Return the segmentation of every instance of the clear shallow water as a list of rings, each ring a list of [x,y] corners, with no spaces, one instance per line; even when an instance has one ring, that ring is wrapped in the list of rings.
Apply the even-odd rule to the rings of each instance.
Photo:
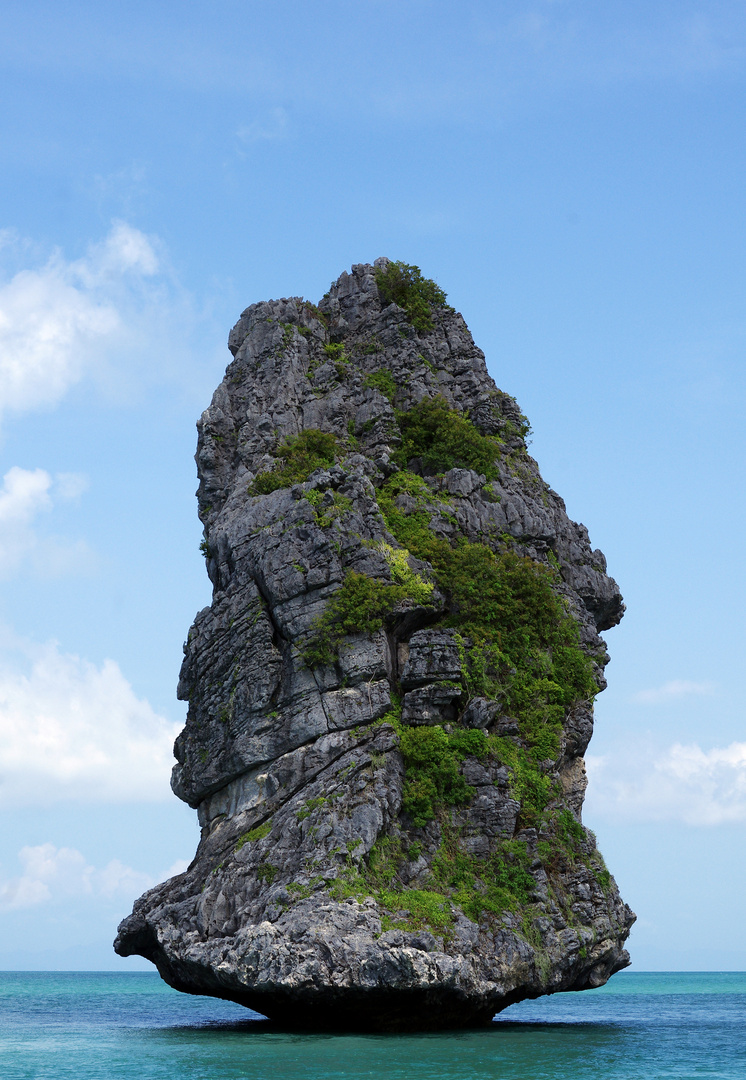
[[[274,1031],[248,1011],[231,1003],[177,994],[152,973],[0,973],[0,1077],[4,1080],[303,1080],[376,1077],[391,1080],[631,1080],[746,1079],[746,973],[621,973],[599,990],[520,1003],[501,1013],[488,1030],[401,1036],[288,1034]]]

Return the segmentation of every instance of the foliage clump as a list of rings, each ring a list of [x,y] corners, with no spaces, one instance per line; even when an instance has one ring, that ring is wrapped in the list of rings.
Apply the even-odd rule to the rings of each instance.
[[[525,823],[536,823],[552,797],[552,785],[541,764],[556,758],[565,710],[578,701],[591,699],[597,691],[592,663],[580,646],[578,628],[556,588],[558,573],[512,551],[494,551],[486,545],[460,537],[453,543],[432,529],[437,514],[449,511],[418,475],[401,471],[390,478],[378,492],[378,503],[392,535],[416,557],[429,563],[449,607],[440,625],[457,630],[464,688],[469,695],[499,700],[504,711],[518,720],[522,746],[508,739],[491,738],[489,750],[512,769],[514,792],[521,803]],[[406,808],[418,825],[435,816],[438,806],[454,802],[452,795],[464,789],[447,787],[457,758],[441,744],[449,763],[433,761],[425,773],[412,757],[407,774],[412,784]]]
[[[446,308],[446,294],[435,282],[424,277],[417,266],[397,261],[387,263],[385,268],[375,268],[375,279],[381,298],[385,304],[395,303],[405,311],[410,322],[418,332],[425,333],[434,330],[432,308]]]
[[[347,363],[348,361],[345,352],[343,343],[326,343],[323,347],[326,354],[332,362],[336,362]]]
[[[380,581],[355,571],[348,571],[341,586],[331,597],[323,614],[315,620],[303,651],[303,659],[309,667],[323,666],[334,662],[338,655],[341,643],[347,635],[362,633],[374,633],[382,627],[386,618],[401,601],[411,599],[421,603],[424,595],[429,596],[434,588],[412,573],[412,579],[399,584]]]
[[[433,517],[444,505],[433,494],[424,480],[415,474],[402,472],[394,474],[378,492],[378,503],[392,535],[416,557],[431,564],[439,588],[445,592],[449,603],[444,625],[459,629],[472,646],[491,647],[494,672],[474,670],[470,693],[491,697],[501,696],[505,689],[506,666],[515,670],[514,679],[524,673],[535,679],[548,679],[558,687],[557,704],[566,707],[579,699],[591,698],[597,690],[590,661],[580,647],[577,625],[555,587],[559,579],[557,571],[511,551],[496,552],[486,545],[460,537],[454,542],[436,534],[432,526]],[[405,509],[397,499],[402,493],[409,497]]]
[[[390,400],[389,401],[393,403],[397,388],[396,384],[390,372],[385,369],[380,369],[367,375],[362,384],[367,388],[372,388],[377,390]]]
[[[529,870],[531,859],[525,843],[519,840],[502,840],[488,858],[477,858],[465,851],[455,830],[446,828],[440,848],[433,861],[432,868],[434,882],[444,893],[448,893],[470,919],[478,923],[484,914],[499,916],[506,911],[514,911],[527,906],[537,885]]]
[[[234,850],[237,852],[248,843],[255,842],[264,838],[271,832],[271,822],[267,821],[244,833],[239,837]]]
[[[469,802],[474,791],[461,774],[460,766],[467,756],[484,756],[487,750],[485,734],[481,731],[460,729],[448,734],[440,725],[406,727],[401,730],[400,747],[405,767],[402,808],[411,818],[415,827],[423,826],[434,817],[437,805],[461,805]]]
[[[275,490],[303,482],[318,468],[327,468],[334,464],[337,450],[337,441],[334,435],[317,429],[309,428],[299,434],[288,438],[273,452],[278,461],[275,467],[258,475],[250,486],[249,494],[255,495],[267,494]]]
[[[394,461],[405,467],[411,459],[420,459],[422,470],[431,473],[443,473],[453,468],[468,468],[485,475],[487,480],[497,479],[498,473],[495,462],[501,443],[495,436],[483,436],[468,418],[450,407],[442,396],[425,399],[407,411],[397,415],[403,443],[394,455]]]
[[[300,822],[308,818],[316,810],[324,806],[328,803],[328,799],[323,795],[307,800],[301,810],[296,812],[296,819]]]
[[[313,489],[305,493],[305,497],[312,505],[316,522],[321,528],[327,528],[335,521],[350,513],[353,505],[351,500],[335,491],[331,492],[331,498],[327,497],[318,489]]]
[[[405,835],[379,837],[362,865],[348,865],[332,886],[331,893],[337,898],[372,896],[383,909],[381,922],[383,931],[395,928],[414,930],[425,928],[449,935],[454,925],[458,907],[473,921],[479,922],[485,914],[499,916],[507,911],[516,911],[529,904],[536,885],[529,871],[531,857],[524,842],[516,840],[502,840],[488,859],[477,858],[465,851],[456,830],[446,827],[423,888],[407,887],[401,878],[405,865],[419,858],[420,845],[407,845]]]
[[[418,603],[426,604],[431,600],[434,589],[432,582],[425,581],[409,565],[410,552],[405,548],[396,549],[382,541],[375,546],[382,553],[387,562],[393,582],[406,590],[406,597]]]

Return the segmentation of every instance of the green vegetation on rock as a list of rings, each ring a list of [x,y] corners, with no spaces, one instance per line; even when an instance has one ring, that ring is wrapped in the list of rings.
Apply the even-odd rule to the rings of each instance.
[[[396,393],[397,387],[392,375],[387,369],[380,369],[364,377],[363,385],[367,388],[376,389],[392,402]]]
[[[379,507],[399,549],[380,541],[376,546],[387,560],[392,582],[383,582],[350,570],[311,630],[302,656],[310,667],[333,663],[346,635],[377,632],[398,603],[406,599],[427,606],[434,587],[411,568],[411,555],[430,565],[438,588],[446,597],[446,609],[436,625],[455,631],[465,698],[482,697],[499,702],[501,712],[518,720],[518,738],[438,725],[402,725],[398,702],[384,719],[397,730],[405,772],[402,794],[402,817],[395,834],[381,837],[362,865],[351,861],[333,888],[336,896],[373,895],[384,910],[384,927],[428,928],[448,934],[458,908],[475,921],[506,912],[525,912],[537,884],[529,871],[532,860],[523,841],[503,839],[487,859],[474,857],[465,848],[450,809],[469,804],[475,792],[463,776],[463,764],[469,757],[508,766],[510,791],[521,807],[520,824],[539,827],[553,840],[541,842],[540,856],[547,866],[587,859],[585,831],[568,810],[552,808],[560,793],[549,768],[559,752],[562,723],[568,707],[594,696],[597,689],[592,663],[580,646],[578,628],[561,593],[559,571],[498,545],[497,549],[452,530],[458,522],[451,500],[433,490],[423,476],[404,468],[385,481],[377,493]],[[403,440],[394,460],[403,466],[415,459],[422,471],[440,473],[455,467],[470,468],[493,480],[502,442],[481,432],[439,396],[396,414]],[[438,820],[442,840],[421,888],[409,888],[401,870],[421,853],[420,842],[408,833]],[[282,448],[281,474],[295,477],[324,451],[333,457],[334,442]],[[366,382],[392,398],[396,388],[390,373],[382,370],[366,377]],[[313,490],[307,495],[321,524],[323,494]],[[349,509],[340,499],[327,500],[329,517]],[[591,867],[599,883],[609,884],[604,865]]]
[[[395,584],[401,586],[405,591],[405,598],[424,605],[428,604],[431,600],[434,589],[432,582],[423,580],[409,565],[410,552],[405,548],[395,548],[382,541],[374,547],[384,555],[392,578]]]
[[[325,352],[329,359],[336,363],[347,363],[348,361],[345,352],[344,345],[341,343],[328,343],[323,346]]]
[[[446,308],[446,294],[433,280],[423,277],[419,267],[399,261],[389,262],[385,268],[377,268],[375,272],[376,284],[384,304],[395,303],[405,311],[410,322],[418,332],[424,333],[434,330],[432,308]]]
[[[415,826],[423,826],[435,816],[438,805],[457,805],[469,802],[475,790],[466,783],[460,771],[460,765],[467,756],[483,757],[486,753],[486,736],[480,731],[458,729],[448,735],[440,725],[405,727],[401,729],[400,747],[405,767],[405,777],[402,799],[402,808],[411,818]]]
[[[402,444],[393,457],[394,462],[404,466],[413,458],[419,459],[425,472],[443,473],[453,468],[468,468],[485,475],[487,480],[497,479],[498,474],[495,462],[501,443],[496,437],[482,435],[469,419],[450,407],[442,396],[424,399],[406,412],[398,412],[397,417],[402,437]]]
[[[334,464],[337,448],[337,441],[334,435],[311,428],[303,431],[297,436],[290,437],[274,451],[274,455],[278,460],[278,464],[272,469],[257,475],[250,487],[249,494],[254,495],[267,494],[278,489],[303,482],[318,468],[328,467]]]
[[[501,916],[505,911],[516,912],[528,906],[537,884],[529,871],[531,860],[526,844],[522,840],[504,839],[498,842],[494,851],[488,858],[478,858],[464,851],[460,837],[455,829],[445,827],[441,844],[432,864],[433,885],[450,897],[470,919],[478,923],[486,915]]]
[[[271,822],[265,822],[244,833],[239,837],[234,850],[237,852],[248,843],[254,842],[264,838],[271,832]]]
[[[314,514],[317,524],[323,528],[329,527],[332,522],[341,518],[351,511],[352,507],[351,500],[335,491],[330,493],[330,498],[327,498],[325,493],[316,488],[306,492],[305,498],[310,502],[314,509]]]
[[[532,758],[537,762],[556,757],[562,720],[569,705],[593,698],[597,690],[592,663],[580,647],[577,625],[555,587],[560,581],[556,571],[510,551],[495,552],[485,544],[470,542],[464,535],[453,542],[434,532],[433,521],[447,507],[435,497],[424,480],[413,473],[400,472],[391,477],[378,492],[378,502],[391,533],[416,557],[431,564],[438,587],[446,595],[449,607],[441,625],[459,631],[465,687],[469,695],[499,700],[505,712],[516,717]]]
[[[408,930],[427,929],[450,936],[459,907],[470,919],[478,923],[486,916],[500,916],[507,912],[519,912],[530,903],[536,884],[529,871],[531,859],[525,844],[519,840],[501,840],[488,860],[465,853],[456,830],[446,825],[443,829],[441,843],[433,859],[426,888],[412,888],[403,884],[401,876],[405,867],[418,859],[421,852],[419,845],[407,844],[405,834],[382,836],[371,849],[366,863],[359,865],[349,862],[332,887],[332,895],[339,899],[372,896],[382,908],[382,931],[396,928]]]
[[[467,803],[473,793],[460,772],[464,758],[489,756],[509,767],[512,792],[521,805],[521,823],[536,826],[546,817],[548,806],[558,793],[544,763],[556,761],[563,719],[570,705],[593,698],[597,690],[592,661],[581,649],[578,628],[560,591],[559,572],[510,550],[499,550],[461,535],[453,536],[454,513],[450,501],[434,492],[422,476],[404,469],[390,477],[378,491],[378,503],[391,533],[411,554],[431,565],[437,586],[446,597],[447,609],[437,625],[455,630],[466,699],[482,697],[500,702],[501,712],[517,719],[520,730],[518,739],[458,729],[448,734],[441,726],[399,728],[405,771],[402,809],[416,828],[441,815],[447,807]],[[404,442],[397,456],[402,464],[417,458],[425,470],[443,471],[456,466],[473,468],[489,477],[496,475],[494,463],[499,441],[480,434],[467,418],[452,410],[442,398],[426,400],[398,417]],[[576,845],[586,833],[576,821],[574,831],[563,818],[562,827]]]
[[[418,600],[427,588],[427,584],[413,574],[411,581],[401,584],[383,582],[354,571],[348,571],[341,586],[331,597],[323,614],[315,620],[303,652],[303,659],[309,667],[323,666],[334,662],[338,655],[341,643],[347,635],[362,633],[373,633],[382,628],[385,619],[399,603],[405,600]],[[433,590],[430,585],[428,595]]]

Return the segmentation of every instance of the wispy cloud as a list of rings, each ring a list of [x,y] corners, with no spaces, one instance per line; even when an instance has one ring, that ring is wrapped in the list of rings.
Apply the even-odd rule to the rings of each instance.
[[[150,9],[132,10],[94,24],[81,13],[47,11],[42,21],[8,15],[0,42],[0,56],[6,68],[31,74],[73,73],[124,80],[126,85],[158,86],[226,99],[232,106],[252,102],[257,111],[279,100],[296,113],[364,122],[373,115],[411,125],[435,119],[477,123],[553,100],[564,88],[601,87],[616,83],[695,78],[743,66],[746,22],[742,3],[686,5],[652,1],[645,5],[601,4],[588,0],[560,3],[547,0],[515,0],[510,4],[481,1],[459,5],[379,0],[375,3],[265,5],[259,18],[250,6],[212,5],[205,17],[181,18],[174,11],[155,17]]]
[[[662,15],[651,8],[646,17],[628,17],[621,8],[618,13],[593,11],[587,6],[544,4],[506,18],[495,12],[494,39],[505,47],[523,45],[550,65],[549,77],[562,82],[659,80],[719,71],[742,63],[746,55],[743,16],[732,11],[689,14],[672,9]],[[529,57],[522,55],[520,59],[524,65]]]
[[[172,745],[180,726],[158,715],[147,701],[137,697],[115,661],[107,659],[99,666],[73,655],[63,653],[54,642],[38,646],[7,636],[0,654],[0,806],[47,805],[61,800],[114,802],[170,799],[169,778],[173,762]]]
[[[48,577],[89,568],[95,561],[95,555],[84,541],[39,534],[34,522],[42,515],[48,514],[56,503],[77,501],[88,486],[87,478],[81,474],[61,473],[53,476],[43,469],[28,470],[13,466],[5,475],[0,493],[0,579],[7,578],[24,566],[41,576]]]
[[[658,687],[642,690],[632,695],[632,701],[642,704],[661,704],[678,700],[689,697],[710,696],[715,693],[716,687],[711,682],[698,682],[686,680],[671,680]]]
[[[684,744],[678,742],[663,750],[637,746],[603,757],[588,756],[586,762],[590,782],[586,807],[588,814],[618,821],[679,821],[690,825],[711,826],[746,821],[746,742],[733,742],[727,746],[705,749],[696,743]]]
[[[92,179],[89,189],[101,208],[114,206],[118,207],[118,212],[124,216],[130,216],[147,191],[148,167],[140,161],[135,161],[122,168],[106,173],[95,175]]]
[[[107,865],[99,869],[88,863],[83,854],[77,849],[46,844],[23,847],[17,856],[22,868],[20,875],[0,882],[0,909],[13,910],[62,901],[84,896],[123,902],[130,901],[159,881],[183,872],[187,865],[186,859],[176,862],[157,880],[124,864],[118,859],[110,860]]]
[[[708,72],[740,64],[746,56],[746,49],[742,32],[743,27],[736,27],[703,12],[683,16],[675,26],[670,47],[671,61],[684,72]]]

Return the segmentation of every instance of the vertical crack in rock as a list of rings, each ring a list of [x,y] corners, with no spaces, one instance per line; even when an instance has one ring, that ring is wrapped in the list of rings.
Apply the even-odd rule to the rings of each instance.
[[[318,306],[294,297],[247,307],[229,337],[233,360],[198,426],[199,509],[214,600],[190,629],[179,686],[189,714],[175,747],[174,793],[198,810],[202,837],[189,870],[147,892],[120,926],[115,946],[120,955],[142,954],[179,990],[231,999],[295,1027],[399,1030],[480,1024],[522,997],[598,986],[630,961],[623,945],[634,920],[580,816],[586,783],[582,757],[592,733],[594,696],[605,687],[606,647],[598,632],[617,624],[625,608],[601,552],[592,550],[585,527],[572,522],[526,450],[527,423],[515,401],[495,386],[462,318],[415,268],[383,259],[342,274]]]

